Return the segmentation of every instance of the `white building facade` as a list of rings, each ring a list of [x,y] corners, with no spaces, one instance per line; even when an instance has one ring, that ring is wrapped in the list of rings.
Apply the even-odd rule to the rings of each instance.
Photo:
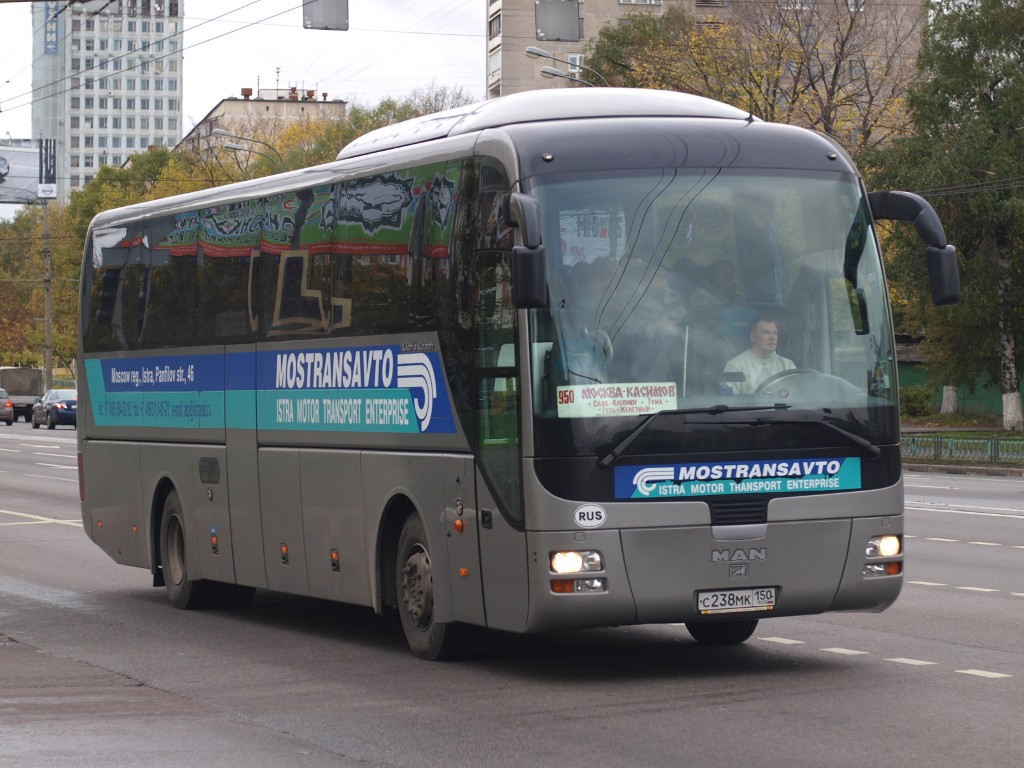
[[[33,3],[32,130],[34,139],[55,139],[57,198],[65,201],[72,189],[80,188],[93,179],[99,167],[108,164],[121,165],[130,155],[153,146],[176,146],[182,133],[182,43],[184,0],[90,0],[73,4],[60,0]]]

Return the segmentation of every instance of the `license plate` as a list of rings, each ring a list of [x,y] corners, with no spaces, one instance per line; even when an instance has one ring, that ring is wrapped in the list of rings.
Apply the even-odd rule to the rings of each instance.
[[[776,587],[763,587],[762,588],[703,591],[697,593],[697,609],[702,614],[712,614],[757,611],[769,611],[774,608],[776,600]]]

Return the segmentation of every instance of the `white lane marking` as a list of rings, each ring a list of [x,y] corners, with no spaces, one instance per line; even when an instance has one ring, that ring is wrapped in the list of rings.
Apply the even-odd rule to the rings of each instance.
[[[50,518],[32,514],[0,509],[0,514],[4,514],[29,520],[42,523],[50,523],[66,525],[81,526],[82,520],[74,520],[55,518]]]
[[[35,465],[38,466],[50,468],[57,468],[62,469],[77,470],[77,465],[63,465],[50,463],[36,462]]]
[[[767,642],[771,642],[779,644],[788,645],[804,644],[804,641],[778,637],[761,637],[757,639]]]
[[[928,586],[948,586],[944,583],[925,581],[918,581],[908,581],[909,584],[912,584]]]
[[[960,540],[956,539],[937,537],[927,537],[926,540],[931,541],[941,542],[948,543],[954,543]]]
[[[967,586],[961,586],[956,588],[965,591],[969,591],[987,593],[991,593],[1000,591],[1001,590],[990,588],[977,587]]]
[[[1014,592],[1010,594],[1013,596],[1022,597],[1024,597],[1024,593]]]
[[[869,652],[838,647],[834,647],[832,648],[822,648],[820,650],[841,655],[867,655]]]
[[[966,669],[962,670],[955,670],[958,673],[991,679],[1009,678],[1012,675],[982,670],[972,669]]]
[[[915,666],[935,665],[938,662],[927,661],[900,657],[890,658],[884,660],[891,662]]]
[[[76,458],[74,455],[59,453],[35,452],[34,455],[39,456],[45,456],[49,457],[62,458],[74,460]]]
[[[0,448],[0,451],[5,452],[19,453],[22,452],[16,449]]]
[[[75,478],[64,478],[52,476],[48,476],[29,474],[24,474],[23,477],[33,478],[59,482],[77,483],[79,481]]]
[[[969,544],[983,546],[1002,546],[1002,544],[993,542],[975,541],[968,541],[967,543]]]
[[[963,509],[947,507],[943,505],[925,506],[914,506],[910,504],[906,504],[905,509],[913,511],[921,511],[944,512],[955,514],[975,516],[996,517],[1004,518],[1006,517],[1019,518],[1024,515],[1024,512],[1019,508],[985,507],[977,507],[978,510],[991,510],[989,511],[975,511]]]

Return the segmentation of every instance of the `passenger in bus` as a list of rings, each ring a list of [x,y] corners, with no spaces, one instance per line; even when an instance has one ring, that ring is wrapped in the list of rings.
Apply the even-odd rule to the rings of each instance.
[[[729,360],[725,366],[725,371],[743,373],[744,381],[729,383],[735,394],[749,394],[770,377],[786,370],[796,369],[794,362],[778,354],[776,350],[779,338],[778,323],[772,318],[765,316],[757,316],[749,325],[750,348]]]

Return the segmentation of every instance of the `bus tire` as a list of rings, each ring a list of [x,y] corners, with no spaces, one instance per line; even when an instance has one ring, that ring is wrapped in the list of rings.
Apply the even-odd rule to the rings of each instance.
[[[395,582],[397,590],[397,607],[403,631],[409,647],[413,654],[426,660],[446,660],[460,657],[464,651],[466,628],[456,623],[435,622],[433,614],[433,594],[432,565],[427,538],[420,517],[414,513],[406,519],[398,539],[397,549]]]
[[[729,645],[742,643],[751,637],[758,623],[757,619],[711,623],[686,623],[686,628],[696,641],[703,645]]]
[[[210,583],[200,580],[189,580],[187,573],[186,544],[186,532],[183,512],[177,491],[172,489],[165,499],[161,518],[160,535],[160,560],[163,578],[170,602],[175,607],[181,609],[195,609],[206,606],[210,590]]]

